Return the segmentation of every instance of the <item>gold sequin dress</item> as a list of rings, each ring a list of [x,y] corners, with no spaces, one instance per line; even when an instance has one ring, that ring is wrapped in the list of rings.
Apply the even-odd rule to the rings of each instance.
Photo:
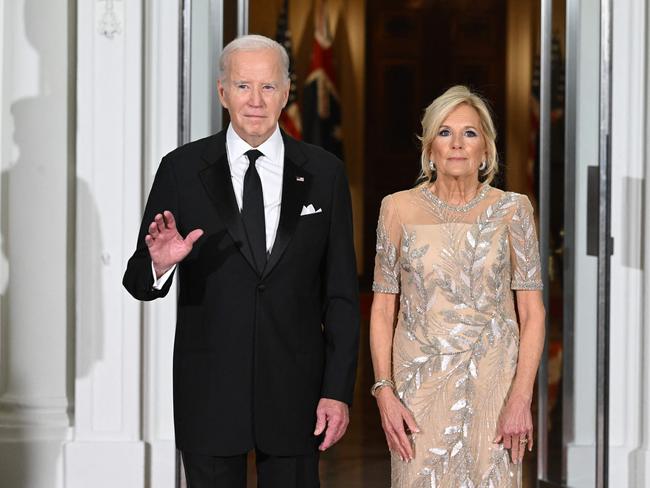
[[[378,226],[373,292],[399,294],[400,303],[393,343],[392,368],[398,396],[414,415],[421,432],[412,436],[416,456],[410,463],[402,462],[396,454],[392,456],[392,488],[508,488],[521,486],[520,465],[511,464],[508,450],[493,442],[498,418],[512,382],[517,364],[519,337],[513,289],[537,290],[542,288],[539,253],[532,208],[527,196],[499,190],[484,184],[473,200],[462,206],[451,206],[439,199],[425,186],[389,195],[382,202]]]

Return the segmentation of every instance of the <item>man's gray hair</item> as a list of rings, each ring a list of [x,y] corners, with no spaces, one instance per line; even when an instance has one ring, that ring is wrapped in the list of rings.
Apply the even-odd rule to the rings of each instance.
[[[227,76],[230,65],[230,59],[233,54],[238,51],[257,51],[267,49],[271,49],[276,51],[282,64],[282,70],[286,81],[289,81],[289,57],[285,48],[276,41],[264,36],[253,34],[238,37],[226,45],[223,49],[219,59],[219,70],[220,72],[219,79],[223,81]]]

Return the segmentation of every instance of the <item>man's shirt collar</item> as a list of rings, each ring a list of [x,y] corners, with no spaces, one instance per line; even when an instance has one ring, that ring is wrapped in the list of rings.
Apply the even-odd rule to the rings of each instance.
[[[232,163],[243,156],[249,149],[258,149],[267,158],[273,163],[283,164],[279,159],[282,152],[283,142],[281,133],[278,125],[276,123],[276,129],[269,138],[256,148],[252,147],[237,134],[230,123],[226,135],[226,140],[228,155]]]

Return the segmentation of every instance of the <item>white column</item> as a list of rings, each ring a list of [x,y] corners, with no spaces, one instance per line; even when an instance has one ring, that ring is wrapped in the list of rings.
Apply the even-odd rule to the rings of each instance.
[[[141,439],[141,306],[122,289],[121,280],[127,261],[134,248],[140,218],[142,151],[142,55],[143,45],[142,2],[121,0],[79,0],[77,4],[77,160],[76,322],[75,407],[74,438],[65,448],[65,488],[142,487],[145,481],[145,446]]]
[[[144,305],[144,417],[143,433],[149,449],[149,476],[152,488],[175,488],[176,455],[173,424],[172,385],[172,359],[176,312],[176,289],[174,284],[166,297]],[[177,146],[178,102],[179,9],[176,2],[162,2],[158,0],[146,0],[147,28],[145,58],[146,75],[145,80],[145,168],[144,195],[147,195],[162,156]]]
[[[647,58],[650,54],[650,38],[647,34],[650,24],[650,9],[646,4],[644,13],[642,5],[635,7],[633,20],[634,32],[625,44],[629,47],[633,47],[630,62],[640,63],[631,70],[637,76],[640,86],[635,87],[634,99],[638,105],[635,109],[638,127],[628,140],[637,137],[641,139],[633,142],[635,150],[634,154],[641,156],[637,164],[641,166],[645,215],[641,214],[639,221],[643,224],[640,247],[642,259],[640,272],[642,275],[640,308],[642,312],[638,334],[630,340],[637,339],[636,352],[640,356],[635,369],[635,373],[630,380],[633,388],[639,390],[639,394],[635,397],[639,409],[638,428],[638,449],[631,454],[629,461],[629,486],[650,487],[650,331],[650,275],[648,263],[650,258],[650,88],[650,63]],[[641,110],[646,119],[638,119]],[[633,42],[638,42],[640,46],[629,46]]]
[[[615,242],[611,265],[610,371],[609,436],[610,447],[609,460],[610,486],[647,486],[633,481],[637,471],[630,462],[631,454],[639,447],[641,422],[641,403],[640,381],[642,366],[641,344],[643,336],[643,234],[643,204],[645,133],[644,128],[645,106],[645,2],[623,0],[616,3],[613,19],[613,62],[612,137],[612,200],[611,204],[612,232]]]
[[[0,484],[13,487],[49,488],[62,486],[61,446],[68,432],[68,409],[67,352],[70,339],[72,275],[70,269],[69,251],[72,221],[68,212],[70,170],[72,149],[68,145],[70,132],[68,77],[68,2],[61,0],[42,2],[31,0],[0,2],[1,93],[0,151],[2,173],[0,207],[0,291],[2,295],[0,325]]]
[[[577,24],[578,28],[576,100],[568,100],[576,105],[576,160],[566,164],[575,164],[575,241],[573,245],[573,254],[575,278],[574,287],[574,349],[568,353],[573,355],[574,369],[572,404],[573,437],[567,448],[567,486],[579,488],[593,487],[595,476],[596,387],[595,389],[597,314],[597,258],[586,254],[587,215],[587,189],[588,167],[598,165],[599,53],[600,40],[599,31],[599,0],[584,0],[579,3]]]

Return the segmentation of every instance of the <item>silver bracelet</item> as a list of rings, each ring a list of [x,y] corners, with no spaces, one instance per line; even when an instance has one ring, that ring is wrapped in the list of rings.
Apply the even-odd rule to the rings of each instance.
[[[380,389],[384,387],[389,387],[394,390],[395,388],[395,384],[392,380],[388,379],[380,379],[373,384],[370,390],[371,395],[376,398],[376,392]]]

